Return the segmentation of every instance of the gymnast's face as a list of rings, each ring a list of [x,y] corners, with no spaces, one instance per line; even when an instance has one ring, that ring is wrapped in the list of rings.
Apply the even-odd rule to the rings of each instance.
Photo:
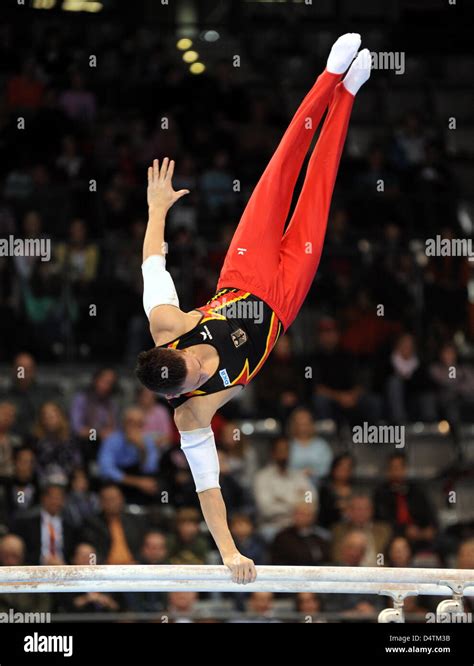
[[[185,361],[187,372],[185,381],[179,393],[175,395],[167,395],[166,398],[175,398],[183,394],[193,391],[203,384],[206,380],[205,372],[199,359],[191,350],[186,349],[178,352],[182,353]]]

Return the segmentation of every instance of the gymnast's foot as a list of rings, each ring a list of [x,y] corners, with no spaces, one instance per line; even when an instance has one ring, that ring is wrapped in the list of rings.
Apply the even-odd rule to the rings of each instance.
[[[371,52],[367,49],[365,49],[360,52],[350,68],[343,82],[344,87],[353,95],[355,95],[363,84],[370,78],[372,64],[371,59]]]
[[[361,36],[357,33],[347,33],[338,38],[334,44],[329,55],[326,68],[328,72],[336,74],[343,74],[348,68],[356,55],[361,43]]]

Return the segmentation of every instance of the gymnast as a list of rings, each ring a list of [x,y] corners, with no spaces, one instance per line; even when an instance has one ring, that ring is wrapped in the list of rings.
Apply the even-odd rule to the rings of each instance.
[[[166,268],[164,233],[167,212],[188,190],[173,191],[172,182],[174,163],[167,158],[148,167],[148,197],[149,217],[143,248],[144,305],[155,347],[139,354],[135,374],[145,386],[168,399],[174,409],[174,419],[180,434],[182,449],[190,466],[204,517],[225,565],[231,570],[233,581],[244,584],[255,580],[256,572],[253,561],[238,552],[228,527],[226,511],[219,484],[219,466],[211,420],[218,409],[238,394],[262,368],[278,338],[293,322],[304,301],[316,273],[322,251],[331,200],[355,95],[370,75],[371,63],[370,52],[366,49],[357,54],[361,41],[360,34],[350,33],[339,38],[332,47],[325,69],[301,104],[250,198],[230,244],[217,285],[217,292],[207,304],[188,313],[181,310],[172,278]],[[310,160],[300,195],[286,231],[285,226],[296,182],[316,130],[327,109],[327,114]]]

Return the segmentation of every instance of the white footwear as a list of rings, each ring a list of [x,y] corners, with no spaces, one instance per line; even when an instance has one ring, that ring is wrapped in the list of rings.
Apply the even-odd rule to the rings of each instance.
[[[344,86],[352,95],[356,95],[361,86],[370,78],[372,65],[372,59],[370,51],[368,49],[364,49],[357,56],[343,81]]]
[[[326,69],[330,72],[336,74],[342,74],[347,70],[361,45],[361,36],[357,33],[347,33],[338,38],[334,44],[328,57]]]

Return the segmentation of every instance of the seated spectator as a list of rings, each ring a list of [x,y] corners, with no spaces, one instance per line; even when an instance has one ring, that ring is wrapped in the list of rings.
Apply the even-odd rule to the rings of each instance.
[[[52,609],[52,600],[50,594],[32,592],[26,593],[24,592],[20,594],[16,593],[6,593],[0,594],[0,613],[9,613],[11,608],[14,612],[28,613],[49,613]],[[25,542],[18,536],[14,534],[8,534],[0,539],[0,566],[14,566],[16,567],[25,565]]]
[[[321,419],[333,419],[339,424],[346,421],[352,423],[366,420],[374,423],[379,419],[378,402],[374,400],[372,396],[365,391],[358,381],[354,357],[349,353],[343,350],[340,345],[340,333],[337,323],[331,319],[323,319],[319,325],[319,350],[310,365],[313,369],[314,403],[316,418]]]
[[[16,416],[16,406],[11,402],[5,401],[0,403],[0,477],[11,477],[13,474],[13,462],[14,450],[18,448],[21,444],[21,440],[19,436],[14,434],[13,429]]]
[[[279,338],[269,359],[255,379],[255,390],[259,411],[266,415],[275,415],[285,421],[291,410],[303,402],[306,394],[306,389],[304,371],[302,364],[296,357],[294,353],[292,339],[288,333]]]
[[[247,622],[270,623],[280,622],[274,618],[274,594],[271,592],[252,592],[247,603],[247,618],[240,621]]]
[[[363,557],[360,566],[375,566],[379,564],[378,558],[384,551],[392,533],[390,525],[384,522],[374,521],[374,509],[372,501],[368,495],[359,494],[352,496],[349,502],[347,512],[343,519],[334,525],[332,529],[333,540],[332,553],[332,559],[338,562],[341,558],[341,548],[347,534],[356,530],[365,534],[365,544]]]
[[[257,508],[257,513],[259,520],[259,531],[266,540],[272,540],[275,534],[291,524],[293,512],[295,505],[302,502],[307,498],[317,501],[316,489],[311,481],[303,472],[289,469],[289,443],[287,439],[281,437],[273,441],[272,447],[271,462],[256,474],[254,485],[254,492]]]
[[[125,411],[123,421],[123,429],[107,436],[102,442],[98,456],[99,474],[103,481],[111,481],[120,485],[128,502],[135,502],[141,504],[149,503],[158,493],[158,486],[156,478],[158,474],[160,453],[153,436],[143,434],[144,415],[141,409],[137,407],[130,407]]]
[[[409,542],[404,536],[394,536],[388,544],[386,549],[385,564],[389,567],[413,567],[412,554],[412,550]]]
[[[71,120],[82,122],[84,123],[93,121],[96,114],[96,99],[95,94],[89,91],[85,87],[85,83],[84,78],[80,72],[74,71],[71,76],[69,88],[65,90],[60,94],[59,101],[60,106]]]
[[[21,70],[9,78],[6,83],[6,99],[8,107],[13,110],[19,110],[30,111],[38,109],[41,103],[44,91],[44,84],[39,75],[38,67],[34,58],[30,57],[25,59],[21,66]]]
[[[143,434],[152,436],[154,438],[156,445],[163,449],[168,446],[171,440],[173,428],[172,419],[169,411],[162,403],[157,402],[157,395],[142,385],[137,391],[136,405],[142,410],[144,417],[144,422],[142,430]]]
[[[115,612],[121,611],[119,599],[121,595],[115,595],[110,593],[96,592],[88,592],[77,594],[66,593],[60,595],[58,611],[68,613],[92,613]],[[71,564],[81,566],[89,566],[97,564],[97,553],[92,545],[84,542],[76,544]]]
[[[99,500],[96,493],[91,491],[89,487],[89,480],[85,470],[81,468],[78,468],[73,471],[65,507],[64,514],[68,521],[79,529],[87,519],[99,513]]]
[[[462,420],[472,420],[472,416],[474,404],[474,368],[470,365],[459,363],[457,350],[455,344],[447,343],[441,348],[438,361],[432,363],[429,369],[430,376],[435,388],[438,413],[438,417],[446,419],[454,426],[459,425]]]
[[[290,439],[290,452],[289,465],[291,469],[304,472],[315,484],[328,474],[333,459],[333,455],[330,445],[322,438],[317,436],[315,423],[311,412],[305,408],[299,407],[292,412],[289,419],[288,428]]]
[[[163,488],[163,491],[168,493],[168,496],[173,498],[173,503],[176,508],[193,506],[198,507],[199,503],[198,496],[195,490],[195,486],[188,463],[178,441],[174,441],[164,452],[160,462],[160,484]]]
[[[393,453],[389,458],[386,472],[387,480],[376,489],[374,496],[374,502],[376,509],[376,518],[392,525],[395,532],[407,538],[414,552],[432,547],[437,530],[436,513],[423,489],[417,482],[408,480],[408,473],[406,457],[403,453]]]
[[[36,471],[36,459],[33,450],[25,447],[15,450],[14,461],[13,476],[3,481],[4,491],[4,505],[6,518],[10,523],[28,511],[38,503],[38,483]]]
[[[169,618],[173,623],[190,623],[194,622],[196,610],[195,606],[198,599],[198,593],[196,592],[177,591],[168,593],[168,598],[167,609],[163,615]]]
[[[248,515],[241,513],[232,514],[229,524],[230,530],[238,550],[245,556],[253,560],[255,564],[265,564],[265,545],[261,538],[255,534],[255,528],[251,519]]]
[[[56,387],[42,384],[39,383],[37,376],[37,366],[35,360],[29,353],[20,353],[15,357],[12,368],[12,378],[11,385],[5,396],[8,401],[13,403],[16,407],[16,413],[15,432],[22,436],[30,434],[31,430],[38,416],[40,407],[46,401],[59,399],[59,391]]]
[[[97,516],[93,516],[87,520],[82,530],[82,539],[93,545],[97,552],[99,560],[107,564],[133,564],[138,560],[140,547],[143,541],[144,525],[142,520],[137,516],[125,513],[124,497],[119,487],[113,484],[109,484],[101,488],[99,495],[100,503],[100,512]]]
[[[65,493],[62,486],[54,485],[48,485],[42,489],[40,499],[40,510],[37,514],[19,518],[12,524],[12,532],[16,533],[24,540],[26,547],[26,553],[28,564],[37,565],[60,565],[70,561],[76,541],[76,534],[74,528],[63,518],[63,512],[65,501]]]
[[[334,593],[334,594],[321,595],[324,611],[331,612],[342,612],[346,614],[356,616],[372,614],[381,610],[382,602],[374,595]],[[340,542],[339,546],[337,559],[335,563],[340,566],[356,567],[361,566],[365,566],[365,561],[367,560],[366,553],[368,545],[366,532],[355,529],[352,529],[345,533]]]
[[[316,525],[316,509],[312,503],[300,503],[294,508],[292,524],[277,534],[271,546],[271,556],[272,564],[281,565],[316,566],[329,561],[329,533]]]
[[[68,421],[60,406],[53,402],[47,402],[41,407],[36,426],[32,429],[36,440],[35,447],[37,458],[37,467],[40,483],[44,480],[55,478],[64,484],[68,482],[72,472],[82,464],[81,452],[77,443],[70,435],[70,430]]]
[[[217,443],[217,448],[224,452],[229,473],[241,487],[247,490],[251,488],[258,465],[257,455],[254,447],[249,444],[248,440],[234,421],[227,421],[222,426]]]
[[[102,368],[95,373],[88,389],[75,394],[72,399],[70,420],[74,434],[88,441],[102,440],[117,429],[119,407],[114,396],[117,383],[117,376],[114,370],[107,368]]]
[[[150,530],[145,534],[140,551],[139,558],[139,564],[156,565],[166,564],[169,562],[168,557],[168,549],[166,537],[162,532],[155,530]],[[166,606],[166,594],[161,592],[136,592],[125,594],[127,610],[135,612],[154,612],[163,610]]]
[[[201,518],[199,512],[193,508],[182,508],[176,513],[174,533],[170,535],[168,542],[169,548],[170,562],[173,564],[205,564],[210,550],[209,543],[205,536],[201,535],[200,528]]]
[[[347,453],[343,453],[334,458],[328,477],[321,485],[319,492],[319,523],[324,527],[330,527],[335,523],[341,520],[347,509],[348,502],[353,492],[353,483],[354,461],[353,456]]]
[[[311,618],[312,621],[316,615],[321,612],[321,601],[316,593],[308,592],[301,592],[296,594],[295,603],[295,609],[297,613],[301,613],[303,617],[301,621],[309,621],[305,618]]]
[[[386,393],[390,419],[396,423],[405,423],[412,419],[418,418],[425,421],[434,421],[436,417],[433,398],[430,394],[430,385],[427,373],[417,353],[415,340],[414,336],[408,333],[404,333],[399,338],[395,345],[390,358],[390,375],[387,382]]]

